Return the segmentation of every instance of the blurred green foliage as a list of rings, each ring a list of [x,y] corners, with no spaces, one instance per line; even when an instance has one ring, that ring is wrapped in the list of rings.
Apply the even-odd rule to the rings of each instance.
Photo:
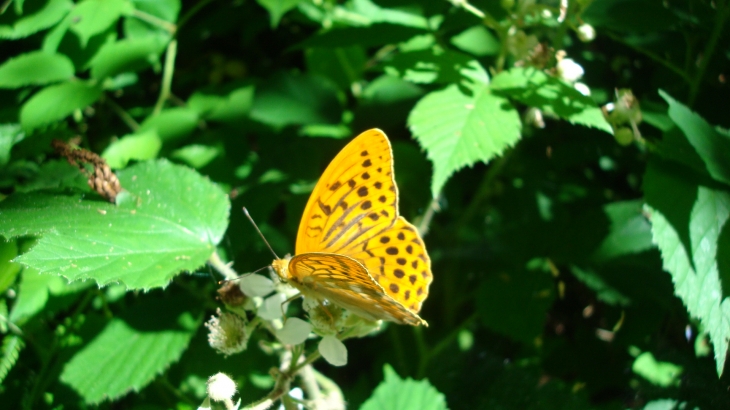
[[[584,0],[353,0],[161,1],[125,0],[9,0],[0,5],[0,191],[0,352],[0,401],[9,408],[197,408],[207,396],[206,379],[221,371],[235,379],[242,406],[273,397],[292,409],[302,389],[307,406],[365,408],[613,409],[730,408],[727,350],[730,337],[730,120],[728,1]],[[350,138],[369,128],[383,128],[392,142],[402,215],[421,228],[433,263],[434,282],[420,315],[430,323],[428,329],[385,324],[382,331],[345,341],[347,365],[335,368],[322,359],[282,386],[282,373],[269,372],[294,356],[317,353],[317,338],[289,349],[278,344],[273,327],[284,296],[264,300],[247,326],[245,350],[227,357],[210,348],[210,317],[225,304],[215,296],[220,273],[249,272],[271,263],[272,256],[240,209],[245,205],[277,253],[292,252],[300,217],[309,193],[327,164]],[[116,172],[124,190],[112,205],[86,184],[90,166],[69,163],[53,151],[54,138],[99,154]],[[274,290],[274,282],[260,276],[242,286],[259,300]],[[305,317],[297,300],[286,313]],[[323,390],[318,402],[313,395],[311,380]]]

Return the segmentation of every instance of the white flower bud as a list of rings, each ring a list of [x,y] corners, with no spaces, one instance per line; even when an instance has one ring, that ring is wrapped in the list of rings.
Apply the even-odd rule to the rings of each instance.
[[[596,32],[594,28],[589,24],[584,23],[577,28],[576,32],[578,37],[580,41],[585,42],[589,42],[594,40],[596,36]]]
[[[229,376],[223,373],[217,373],[209,378],[207,382],[207,392],[209,397],[214,401],[224,401],[232,399],[236,392],[236,384]]]
[[[559,77],[570,83],[574,83],[582,77],[584,73],[584,71],[582,67],[572,59],[566,58],[559,61],[557,65],[557,72]]]

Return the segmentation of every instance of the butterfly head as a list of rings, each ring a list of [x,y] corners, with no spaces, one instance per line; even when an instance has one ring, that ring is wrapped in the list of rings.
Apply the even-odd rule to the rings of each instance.
[[[279,277],[285,283],[289,281],[290,277],[289,268],[289,262],[291,258],[291,255],[287,255],[283,258],[278,258],[273,261],[271,266],[272,266]]]

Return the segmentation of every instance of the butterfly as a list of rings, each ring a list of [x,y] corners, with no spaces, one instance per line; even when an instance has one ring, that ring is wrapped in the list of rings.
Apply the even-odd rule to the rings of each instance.
[[[362,133],[345,146],[327,167],[311,194],[301,219],[297,235],[295,256],[274,260],[272,266],[280,278],[295,287],[306,297],[328,301],[366,319],[391,321],[399,324],[428,325],[418,315],[432,281],[431,263],[423,241],[415,227],[398,214],[398,190],[394,178],[392,149],[387,137],[380,129],[372,129]]]

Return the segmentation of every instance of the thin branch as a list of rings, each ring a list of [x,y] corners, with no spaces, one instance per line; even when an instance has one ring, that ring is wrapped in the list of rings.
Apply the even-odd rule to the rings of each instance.
[[[200,0],[188,11],[178,20],[177,27],[178,30],[191,18],[200,10],[205,6],[212,2],[212,0]]]
[[[605,34],[613,40],[629,47],[640,53],[641,53],[673,72],[689,84],[691,83],[691,79],[685,71],[671,63],[671,62],[662,58],[655,53],[642,47],[636,46],[625,41],[625,38],[616,35],[606,31]]]
[[[453,5],[457,7],[460,7],[482,19],[486,17],[486,14],[472,5],[466,0],[450,0]]]
[[[135,133],[140,127],[139,123],[130,115],[119,105],[112,99],[108,95],[105,101],[111,108],[130,129]]]
[[[161,111],[165,103],[171,94],[171,86],[177,49],[177,40],[173,39],[168,45],[166,53],[165,64],[164,63],[162,83],[159,97],[152,113],[152,117],[158,115]]]

